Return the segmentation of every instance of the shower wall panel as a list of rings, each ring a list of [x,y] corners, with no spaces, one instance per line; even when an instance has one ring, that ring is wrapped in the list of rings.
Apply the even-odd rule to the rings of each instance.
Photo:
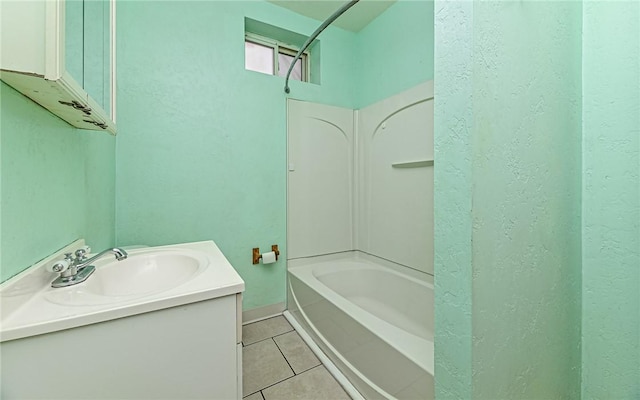
[[[289,259],[353,250],[353,211],[354,173],[353,169],[354,117],[353,110],[344,108],[293,100],[288,101],[288,149],[287,234]]]
[[[434,163],[433,128],[433,81],[428,81],[402,93],[393,96],[358,111],[358,185],[358,249],[426,273],[433,275],[433,181]]]

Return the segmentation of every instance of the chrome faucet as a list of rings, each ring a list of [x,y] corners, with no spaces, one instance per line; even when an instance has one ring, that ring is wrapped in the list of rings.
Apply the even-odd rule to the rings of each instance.
[[[75,251],[75,253],[66,253],[64,259],[53,264],[48,270],[60,273],[60,276],[53,281],[51,286],[55,288],[66,287],[84,282],[95,270],[95,266],[89,265],[104,255],[110,253],[114,255],[117,261],[121,261],[127,258],[128,255],[126,251],[120,248],[114,247],[103,251],[90,258],[87,258],[88,248],[82,248]]]
[[[86,249],[80,249],[75,252],[76,260],[76,266],[78,269],[89,265],[95,261],[99,258],[108,253],[113,253],[117,261],[121,261],[127,258],[129,256],[125,250],[115,247],[103,251],[88,259],[86,257]]]

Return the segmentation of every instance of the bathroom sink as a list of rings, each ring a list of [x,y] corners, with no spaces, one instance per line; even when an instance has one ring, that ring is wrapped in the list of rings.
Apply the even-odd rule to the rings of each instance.
[[[96,272],[86,282],[85,289],[97,295],[110,296],[126,296],[150,293],[165,290],[180,285],[194,276],[201,268],[206,261],[204,257],[200,257],[196,254],[185,254],[181,252],[169,251],[133,254],[123,261],[112,260],[108,262],[96,263]]]
[[[107,253],[90,264],[95,267],[95,271],[83,282],[65,287],[53,287],[52,283],[60,274],[51,271],[53,266],[66,258],[67,253],[73,254],[86,247],[84,240],[80,239],[61,249],[0,285],[0,342],[4,342],[133,316],[211,300],[233,295],[237,311],[241,312],[237,297],[244,289],[244,283],[236,271],[213,241],[206,241],[130,249],[127,258],[119,261]]]
[[[208,260],[205,254],[185,249],[177,250],[157,249],[130,252],[127,259],[120,261],[105,258],[98,261],[94,264],[96,268],[95,272],[83,283],[65,288],[51,291],[46,295],[47,300],[58,304],[79,306],[111,303],[121,300],[128,300],[172,289],[192,279],[207,267]]]

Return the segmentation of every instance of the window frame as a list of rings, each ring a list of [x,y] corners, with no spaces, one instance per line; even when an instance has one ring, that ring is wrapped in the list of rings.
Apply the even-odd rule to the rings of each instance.
[[[299,49],[297,46],[292,45],[273,39],[268,38],[263,36],[247,32],[245,34],[245,43],[248,42],[259,45],[270,47],[273,51],[273,72],[272,76],[279,76],[278,72],[279,64],[278,55],[281,54],[293,57],[298,53]],[[302,68],[301,78],[301,82],[310,82],[310,55],[308,50],[302,53],[300,60]],[[249,69],[248,70],[265,74],[264,72],[256,71]]]

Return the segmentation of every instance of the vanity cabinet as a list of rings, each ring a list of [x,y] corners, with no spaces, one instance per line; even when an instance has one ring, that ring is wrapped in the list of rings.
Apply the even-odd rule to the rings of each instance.
[[[115,115],[115,0],[2,0],[0,4],[0,30],[1,38],[0,79],[73,126],[83,129],[102,130],[112,134],[116,134]]]
[[[217,298],[55,332],[7,341],[1,343],[3,384],[0,390],[0,397],[4,399],[65,399],[242,399],[242,346],[240,342],[241,293]]]

